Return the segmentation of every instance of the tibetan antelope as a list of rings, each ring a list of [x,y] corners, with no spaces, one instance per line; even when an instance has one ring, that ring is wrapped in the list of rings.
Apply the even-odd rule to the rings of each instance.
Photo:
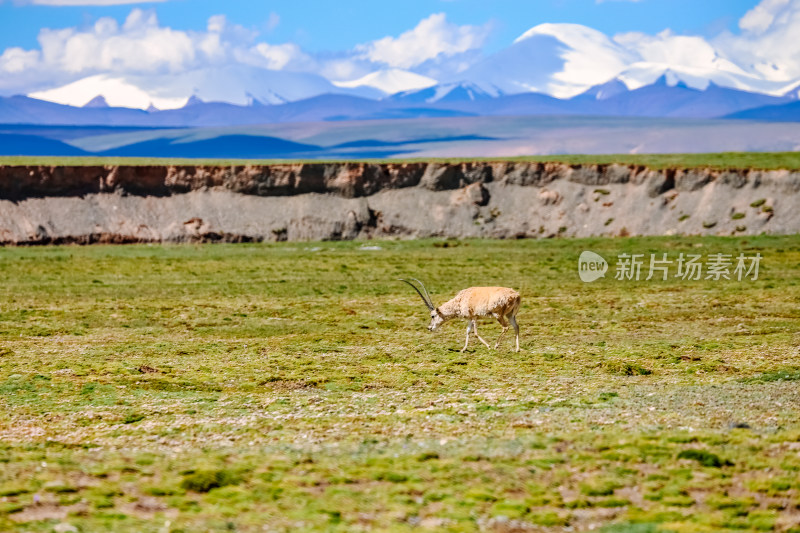
[[[515,318],[520,306],[521,298],[519,293],[513,289],[502,287],[473,287],[462,290],[455,297],[438,307],[433,305],[427,290],[421,281],[411,278],[421,286],[424,294],[412,283],[404,279],[399,280],[410,285],[420,296],[430,311],[431,321],[428,327],[429,331],[434,331],[443,323],[454,318],[463,318],[467,320],[466,341],[460,352],[464,352],[468,346],[470,331],[474,331],[476,337],[490,349],[490,345],[477,333],[477,318],[483,316],[494,316],[503,328],[494,347],[496,349],[509,327],[509,322],[513,326],[516,338],[516,352],[519,352],[519,328]]]

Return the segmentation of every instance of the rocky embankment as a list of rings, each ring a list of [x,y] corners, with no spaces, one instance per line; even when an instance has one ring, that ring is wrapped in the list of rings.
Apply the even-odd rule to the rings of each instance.
[[[538,238],[561,236],[800,233],[800,171],[720,170],[701,168],[656,170],[638,166],[612,165],[573,166],[555,163],[495,162],[451,164],[431,163],[389,164],[334,163],[220,167],[196,166],[126,166],[68,167],[16,166],[0,167],[0,244],[301,240],[440,237]]]

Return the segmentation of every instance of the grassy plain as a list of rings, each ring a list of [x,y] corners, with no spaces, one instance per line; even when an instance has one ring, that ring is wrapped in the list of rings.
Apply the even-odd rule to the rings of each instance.
[[[367,159],[362,161],[373,163],[422,162],[433,162],[452,163],[499,160],[517,162],[558,162],[577,165],[606,164],[616,163],[634,165],[641,165],[656,169],[675,167],[683,168],[706,167],[725,169],[733,168],[774,169],[784,169],[795,170],[800,169],[800,152],[726,152],[728,153],[670,154],[639,154],[557,155],[493,158],[442,158],[406,159],[402,158],[384,159]],[[197,165],[230,166],[304,163],[343,162],[322,160],[226,159],[180,159],[105,157],[53,157],[31,156],[0,156],[0,165],[22,165],[85,166],[108,165]]]
[[[602,528],[606,531],[800,531],[800,236],[739,238],[657,238],[524,241],[413,241],[157,246],[4,248],[0,253],[0,527],[2,531],[310,531],[554,531]],[[427,312],[410,288],[394,279],[408,276],[423,278],[438,304],[464,286],[485,284],[514,286],[522,292],[522,352],[513,353],[511,339],[495,352],[475,342],[462,354],[464,324],[447,324],[440,334],[426,332]],[[613,263],[620,253],[762,254],[759,280],[614,280],[613,267],[606,278],[585,285],[577,276],[577,257],[583,249],[598,252]],[[480,333],[493,341],[500,327],[485,320]]]

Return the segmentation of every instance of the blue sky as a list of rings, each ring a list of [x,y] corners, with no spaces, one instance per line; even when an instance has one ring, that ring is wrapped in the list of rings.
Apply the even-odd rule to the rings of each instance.
[[[653,34],[668,28],[679,34],[692,34],[710,37],[726,29],[736,33],[738,20],[757,3],[752,0],[604,0],[497,0],[490,2],[483,0],[409,0],[396,4],[384,1],[344,0],[274,0],[267,2],[191,0],[171,0],[163,2],[102,6],[82,5],[76,6],[36,5],[26,1],[0,0],[0,50],[10,47],[36,48],[39,31],[43,28],[86,27],[101,17],[112,17],[122,23],[134,7],[155,10],[162,25],[181,30],[203,30],[212,15],[225,14],[230,22],[257,31],[264,39],[274,43],[292,42],[311,52],[338,51],[387,36],[395,36],[414,27],[420,20],[434,13],[446,13],[448,22],[460,25],[493,25],[485,48],[488,53],[507,45],[530,27],[545,22],[566,22],[586,25],[610,35],[633,31]],[[39,0],[57,3],[61,0]]]

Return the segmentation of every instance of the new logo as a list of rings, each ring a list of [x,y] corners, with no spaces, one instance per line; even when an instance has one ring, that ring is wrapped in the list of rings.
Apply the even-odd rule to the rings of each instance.
[[[592,282],[604,276],[608,269],[608,263],[603,257],[596,253],[589,251],[583,251],[579,258],[579,273],[580,279],[584,282]]]

